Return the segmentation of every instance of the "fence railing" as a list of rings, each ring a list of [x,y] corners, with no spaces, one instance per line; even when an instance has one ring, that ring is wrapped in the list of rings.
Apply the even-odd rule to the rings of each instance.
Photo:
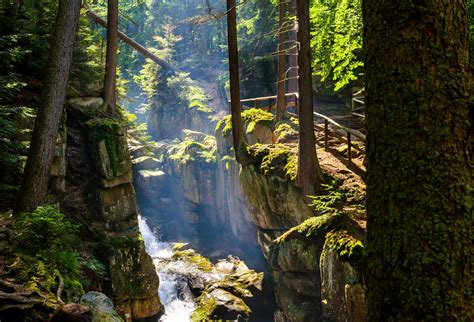
[[[331,136],[340,142],[347,145],[347,157],[349,165],[353,164],[352,159],[352,149],[356,150],[363,154],[365,153],[364,149],[357,145],[353,144],[353,137],[364,143],[366,138],[364,134],[354,129],[348,128],[338,123],[329,117],[319,113],[314,112],[315,119],[324,119],[324,128],[318,122],[314,121],[314,128],[317,130],[323,131],[324,135],[324,144],[325,150],[329,150],[329,141]],[[277,95],[272,96],[260,97],[244,99],[240,101],[243,110],[250,108],[263,108],[269,111],[276,107],[276,103]],[[298,112],[298,93],[285,93],[286,101],[287,114],[298,119],[297,110]],[[294,107],[295,114],[287,110],[292,107]],[[339,131],[345,132],[345,137],[337,132]],[[294,99],[288,102],[288,98],[292,98]],[[230,99],[228,102],[230,111]],[[263,101],[265,104],[261,105]]]

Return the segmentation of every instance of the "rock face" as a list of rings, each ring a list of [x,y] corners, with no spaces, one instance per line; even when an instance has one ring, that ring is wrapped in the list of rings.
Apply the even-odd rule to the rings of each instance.
[[[186,226],[190,240],[199,234],[203,229],[215,231],[222,239],[222,234],[228,234],[244,243],[251,243],[256,244],[256,231],[247,214],[248,210],[244,205],[241,185],[238,180],[238,167],[234,160],[221,160],[214,137],[195,131],[183,130],[182,134],[183,140],[167,140],[158,142],[153,152],[143,156],[142,150],[138,148],[132,149],[132,154],[135,173],[135,184],[140,196],[147,200],[142,200],[142,211],[148,219],[159,218],[163,220],[178,219],[180,232]],[[166,218],[160,217],[166,214]]]
[[[258,241],[270,267],[275,284],[275,296],[278,306],[274,316],[275,321],[288,322],[313,321],[367,321],[365,292],[362,271],[360,264],[362,243],[364,232],[348,215],[333,211],[324,215],[313,210],[306,204],[300,191],[291,180],[291,169],[287,153],[291,153],[291,147],[278,152],[282,147],[275,145],[267,145],[280,138],[272,138],[270,126],[265,130],[246,121],[246,142],[268,144],[255,153],[255,163],[241,168],[239,178],[232,178],[240,183],[246,198],[239,201],[248,212],[246,213],[258,229]],[[231,139],[225,130],[226,126],[224,121],[216,130],[218,150],[223,156],[230,155]],[[283,134],[287,136],[292,130],[286,129]]]
[[[99,115],[102,108],[101,99],[87,97],[70,99],[66,109],[69,116],[67,124],[68,131],[67,146],[65,150],[66,160],[66,192],[61,202],[61,209],[69,216],[83,218],[94,231],[101,231],[93,236],[102,236],[96,242],[100,251],[95,256],[105,263],[110,273],[109,280],[104,280],[102,287],[113,300],[119,313],[125,321],[147,318],[157,315],[162,309],[157,292],[159,281],[151,258],[146,254],[143,242],[139,236],[135,195],[133,184],[132,162],[129,155],[125,132],[119,122]]]

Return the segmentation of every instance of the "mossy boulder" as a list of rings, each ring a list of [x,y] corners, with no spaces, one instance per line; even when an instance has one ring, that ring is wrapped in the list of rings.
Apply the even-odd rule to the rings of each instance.
[[[82,296],[81,300],[81,304],[91,309],[92,313],[92,322],[122,322],[124,321],[116,311],[112,302],[105,294],[98,292],[88,292]]]

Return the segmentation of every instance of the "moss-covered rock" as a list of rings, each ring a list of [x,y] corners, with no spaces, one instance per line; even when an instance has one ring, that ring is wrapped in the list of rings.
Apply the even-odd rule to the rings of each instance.
[[[290,182],[278,176],[268,176],[262,173],[257,165],[250,165],[243,168],[240,173],[240,178],[244,192],[248,201],[253,208],[250,214],[254,223],[259,227],[263,229],[280,230],[285,230],[296,225],[313,216],[313,212],[305,202],[299,189]]]
[[[110,275],[112,284],[113,298],[119,312],[124,316],[129,316],[135,320],[153,316],[158,314],[162,309],[157,292],[159,281],[155,271],[155,267],[151,259],[147,254],[142,240],[135,237],[116,237],[116,241],[113,248],[113,254],[110,260]]]
[[[82,296],[81,300],[81,304],[90,308],[92,312],[92,322],[122,322],[124,321],[116,311],[112,302],[105,294],[97,292],[88,292]]]

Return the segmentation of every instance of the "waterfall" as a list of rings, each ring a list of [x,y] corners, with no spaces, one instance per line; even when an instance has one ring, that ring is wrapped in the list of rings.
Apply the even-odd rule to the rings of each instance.
[[[160,280],[160,283],[158,291],[159,297],[165,309],[165,314],[160,318],[159,322],[185,322],[190,321],[190,317],[195,308],[194,297],[190,290],[186,280],[180,273],[182,267],[177,267],[181,263],[171,261],[173,251],[170,243],[159,241],[159,232],[151,230],[145,219],[140,216],[138,218],[139,226],[145,245],[147,253],[152,257]],[[170,269],[169,265],[176,265]]]

